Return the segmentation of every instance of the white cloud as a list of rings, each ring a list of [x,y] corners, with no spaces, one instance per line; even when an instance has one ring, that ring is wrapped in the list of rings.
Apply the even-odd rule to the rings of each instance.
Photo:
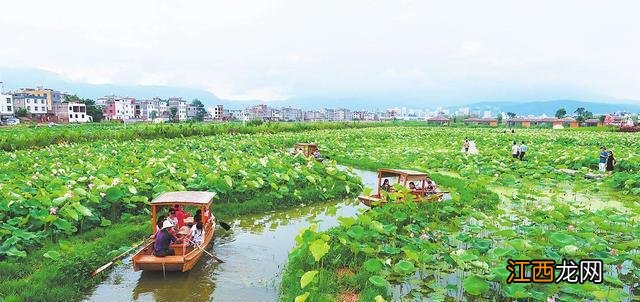
[[[4,2],[0,30],[4,44],[0,49],[0,65],[43,67],[75,80],[96,83],[143,84],[167,84],[190,87],[211,87],[212,92],[224,98],[237,99],[278,100],[312,95],[330,98],[372,97],[384,94],[397,98],[456,99],[519,97],[547,97],[552,91],[556,98],[569,98],[588,94],[626,99],[640,99],[640,32],[640,1],[624,0],[608,3],[596,0],[464,1],[367,1],[363,0],[310,2],[293,0],[193,1],[146,0],[134,1],[115,0],[106,2],[72,0],[50,1],[33,1]]]
[[[277,87],[264,87],[252,88],[244,90],[234,90],[227,87],[223,88],[219,86],[216,88],[209,89],[209,91],[215,94],[219,97],[223,99],[237,101],[260,101],[264,102],[277,101],[287,100],[290,96],[286,93],[284,89]]]

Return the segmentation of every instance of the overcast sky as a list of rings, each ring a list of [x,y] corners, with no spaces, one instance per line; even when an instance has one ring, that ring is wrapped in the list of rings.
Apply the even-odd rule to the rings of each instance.
[[[4,1],[0,6],[0,66],[38,68],[55,72],[72,81],[95,83],[174,85],[207,89],[222,98],[231,100],[346,99],[388,98],[423,103],[516,100],[578,99],[603,100],[640,100],[640,1],[537,0],[533,1],[419,1],[401,0],[379,1],[306,1],[300,0],[210,1],[117,0],[103,1],[22,1]]]

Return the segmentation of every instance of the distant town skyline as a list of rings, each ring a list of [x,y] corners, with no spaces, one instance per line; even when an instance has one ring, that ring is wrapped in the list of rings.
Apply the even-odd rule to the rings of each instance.
[[[90,3],[83,1],[11,1],[3,4],[4,15],[0,22],[0,33],[6,42],[0,50],[0,68],[45,70],[54,73],[67,82],[78,84],[100,84],[134,87],[149,85],[197,90],[230,102],[296,102],[301,104],[331,101],[410,104],[419,102],[423,107],[486,101],[533,101],[568,99],[613,102],[640,100],[640,20],[636,16],[640,6],[637,1],[498,1],[349,1],[300,2],[291,0],[234,2],[230,1],[117,1]],[[40,83],[35,76],[28,85],[59,86],[54,83]],[[0,81],[10,82],[5,72]],[[29,12],[28,18],[17,12]]]

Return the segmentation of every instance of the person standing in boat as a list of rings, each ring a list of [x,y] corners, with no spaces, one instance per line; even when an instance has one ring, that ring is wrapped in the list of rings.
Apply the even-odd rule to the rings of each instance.
[[[175,237],[168,231],[175,226],[169,221],[165,219],[161,230],[156,236],[154,244],[154,249],[153,254],[158,257],[162,257],[175,255],[175,251],[170,248],[170,244],[177,241]]]
[[[465,154],[468,154],[469,153],[470,143],[468,139],[465,139],[464,143],[463,144],[463,149]]]

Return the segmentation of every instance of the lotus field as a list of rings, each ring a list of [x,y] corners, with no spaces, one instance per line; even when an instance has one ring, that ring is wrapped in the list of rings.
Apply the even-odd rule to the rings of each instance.
[[[301,157],[284,156],[287,152],[281,135],[257,135],[227,135],[202,138],[168,139],[123,142],[107,141],[86,144],[54,145],[39,149],[17,151],[0,154],[0,257],[25,257],[30,249],[37,247],[43,239],[54,239],[97,227],[107,227],[122,216],[146,213],[148,200],[166,191],[197,190],[217,192],[216,206],[220,215],[241,211],[248,212],[294,205],[298,203],[331,199],[360,191],[359,179],[339,170],[330,161],[324,164]],[[231,202],[237,206],[223,207]]]
[[[640,143],[636,134],[614,132],[537,129],[516,129],[515,134],[494,128],[425,127],[414,123],[338,124],[267,124],[257,125],[199,125],[136,126],[108,125],[32,130],[25,127],[1,130],[0,177],[0,300],[33,301],[78,300],[101,279],[88,278],[88,273],[129,247],[149,230],[149,201],[163,192],[189,190],[216,192],[213,210],[219,221],[249,213],[258,213],[369,194],[374,188],[366,188],[359,177],[340,165],[375,171],[381,167],[426,171],[442,190],[450,191],[450,199],[439,202],[414,203],[408,189],[397,186],[390,198],[404,201],[367,209],[363,205],[355,216],[341,217],[339,225],[321,232],[311,220],[295,239],[296,247],[291,251],[279,285],[281,301],[489,301],[518,300],[541,301],[630,301],[636,297],[640,280],[640,230],[638,226],[640,189]],[[508,260],[551,260],[556,262],[602,259],[604,273],[601,282],[591,282],[509,283]],[[316,142],[325,158],[322,162],[289,153],[295,142]],[[601,145],[613,150],[618,162],[611,176],[598,171],[598,156]],[[523,161],[511,157],[512,141],[525,142],[529,148]],[[480,154],[464,154],[462,146],[465,139],[474,141]],[[563,168],[576,171],[568,175]]]
[[[299,282],[299,286],[283,286],[282,301],[320,301],[356,299],[364,301],[414,300],[418,301],[527,299],[537,301],[623,301],[635,298],[640,280],[640,233],[637,201],[640,194],[640,159],[637,136],[615,133],[542,130],[517,130],[513,134],[494,129],[397,128],[327,131],[305,134],[322,143],[320,147],[340,162],[364,168],[390,167],[422,170],[430,173],[439,185],[454,192],[452,200],[428,204],[403,203],[385,205],[362,213],[356,218],[342,218],[340,227],[319,233],[312,227],[302,231],[296,240],[298,245],[290,256],[283,284]],[[604,265],[602,282],[507,283],[510,273],[506,268],[509,260],[552,260],[559,264],[562,260],[601,259]],[[586,173],[597,174],[599,148],[604,145],[613,150],[619,163],[614,174],[600,180],[583,178]],[[525,141],[529,148],[524,161],[511,158],[511,145],[514,140]],[[461,150],[465,138],[475,141],[479,150],[479,155],[466,155]],[[573,177],[558,170],[564,168],[579,170]],[[407,193],[400,189],[391,199]]]

